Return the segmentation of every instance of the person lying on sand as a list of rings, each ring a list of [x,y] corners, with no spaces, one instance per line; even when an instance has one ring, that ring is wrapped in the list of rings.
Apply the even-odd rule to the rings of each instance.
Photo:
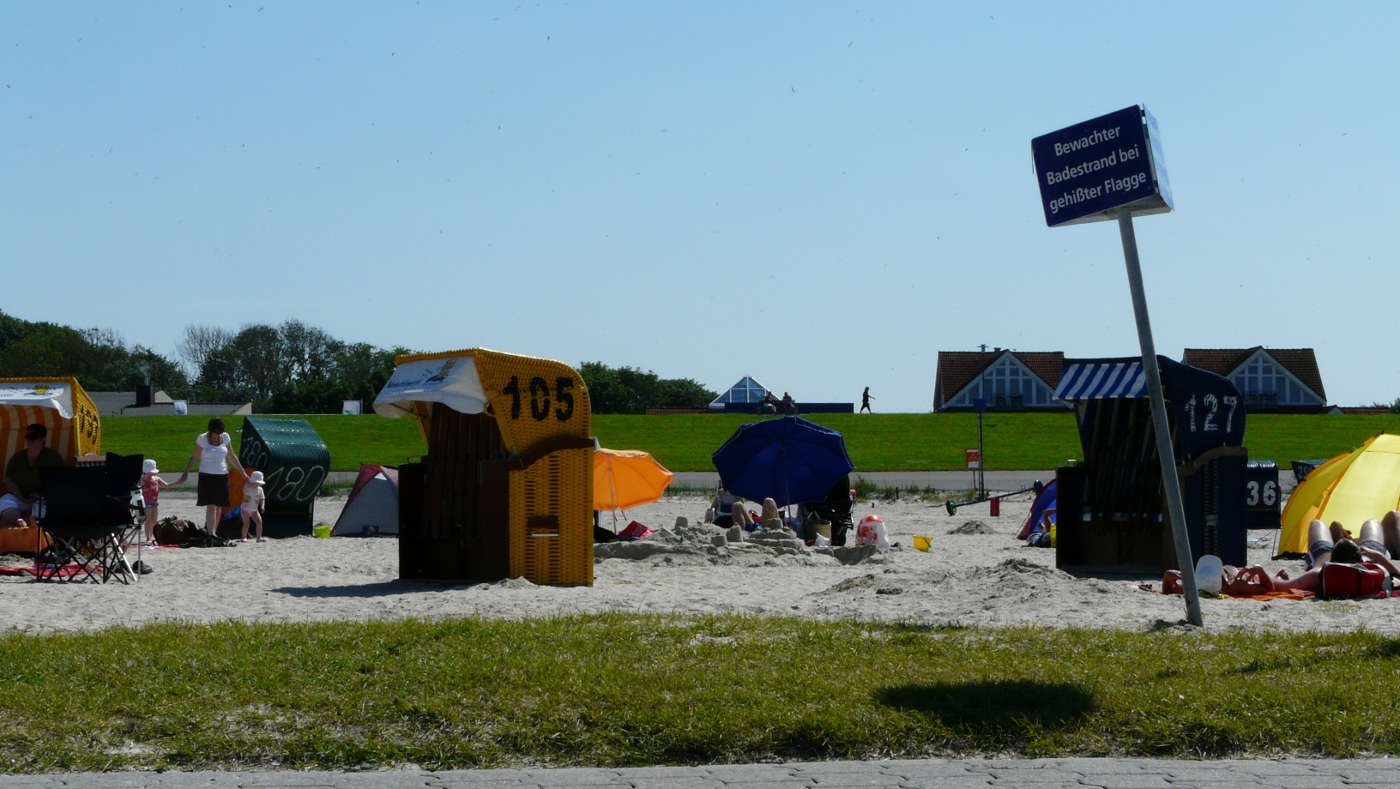
[[[1242,568],[1225,564],[1222,568],[1222,576],[1220,590],[1221,594],[1243,596],[1268,593],[1275,590],[1276,577],[1270,577],[1266,569],[1259,565],[1252,565]],[[1162,582],[1162,594],[1184,594],[1181,578],[1181,571],[1172,569],[1164,574]],[[1282,577],[1287,578],[1287,571],[1280,571]]]
[[[1331,562],[1350,564],[1373,563],[1388,573],[1386,588],[1389,580],[1400,576],[1400,569],[1391,561],[1392,557],[1400,557],[1400,513],[1389,511],[1379,523],[1374,518],[1363,523],[1358,540],[1352,540],[1348,532],[1337,521],[1325,527],[1320,520],[1310,522],[1308,544],[1311,567],[1296,578],[1275,578],[1275,588],[1321,592],[1322,574],[1326,565]]]
[[[1291,577],[1286,569],[1271,577],[1262,567],[1255,565],[1244,568],[1222,567],[1221,593],[1229,595],[1250,595],[1276,591],[1299,590],[1321,594],[1324,569],[1328,563],[1354,564],[1371,563],[1385,570],[1388,575],[1383,588],[1389,590],[1390,580],[1400,576],[1400,567],[1391,561],[1393,556],[1400,557],[1400,513],[1391,510],[1381,521],[1369,520],[1362,525],[1359,539],[1353,540],[1341,524],[1334,521],[1329,527],[1316,519],[1309,524],[1309,559],[1311,566],[1299,576]],[[1163,577],[1163,594],[1182,593],[1180,571],[1170,569]]]

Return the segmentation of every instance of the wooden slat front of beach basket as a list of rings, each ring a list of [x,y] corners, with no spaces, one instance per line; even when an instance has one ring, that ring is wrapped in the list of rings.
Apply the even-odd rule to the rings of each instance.
[[[591,408],[586,388],[578,372],[560,362],[478,349],[471,352],[505,443],[525,463],[509,470],[509,575],[542,584],[591,584],[593,580],[592,501],[592,445],[589,439]]]
[[[540,584],[591,584],[593,579],[591,409],[586,387],[577,372],[560,362],[479,349],[397,357],[397,363],[438,359],[459,359],[473,363],[488,405],[482,414],[460,414],[440,403],[417,403],[412,411],[423,427],[429,453],[424,463],[400,466],[400,574],[406,578],[480,578],[523,577]]]

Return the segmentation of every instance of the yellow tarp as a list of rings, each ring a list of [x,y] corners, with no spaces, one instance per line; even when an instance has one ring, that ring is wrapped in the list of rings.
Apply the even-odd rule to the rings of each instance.
[[[1370,439],[1353,452],[1336,456],[1312,471],[1290,496],[1282,515],[1278,554],[1303,554],[1307,552],[1308,525],[1315,519],[1328,523],[1337,521],[1354,534],[1358,534],[1361,524],[1370,519],[1381,519],[1387,511],[1400,508],[1400,435],[1382,434]]]
[[[627,508],[655,501],[660,498],[667,486],[672,482],[674,475],[662,466],[648,452],[637,450],[618,450],[599,448],[594,453],[593,496],[593,509],[601,511]]]

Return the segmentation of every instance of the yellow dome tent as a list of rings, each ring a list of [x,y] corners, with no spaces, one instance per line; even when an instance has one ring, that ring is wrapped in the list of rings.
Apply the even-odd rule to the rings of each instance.
[[[1400,435],[1381,434],[1368,439],[1359,449],[1332,458],[1311,472],[1290,496],[1282,515],[1277,556],[1300,556],[1307,553],[1308,525],[1314,519],[1329,523],[1336,521],[1356,535],[1362,523],[1369,519],[1379,519],[1390,510],[1400,508]]]

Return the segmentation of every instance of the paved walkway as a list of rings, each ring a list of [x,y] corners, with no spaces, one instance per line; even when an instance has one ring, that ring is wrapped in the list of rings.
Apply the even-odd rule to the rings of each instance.
[[[1102,787],[1109,789],[1188,789],[1192,787],[1257,787],[1261,789],[1358,786],[1371,787],[1400,786],[1400,760],[1384,759],[1340,760],[1241,760],[1195,761],[1084,758],[1031,760],[976,759],[972,760],[917,760],[609,769],[592,768],[426,772],[419,770],[347,772],[149,772],[0,776],[0,787],[78,788],[139,787],[182,789],[197,787],[327,787],[333,789],[403,789],[422,787],[448,789],[631,787],[639,789],[723,789],[831,787],[1032,787],[1036,789]]]

